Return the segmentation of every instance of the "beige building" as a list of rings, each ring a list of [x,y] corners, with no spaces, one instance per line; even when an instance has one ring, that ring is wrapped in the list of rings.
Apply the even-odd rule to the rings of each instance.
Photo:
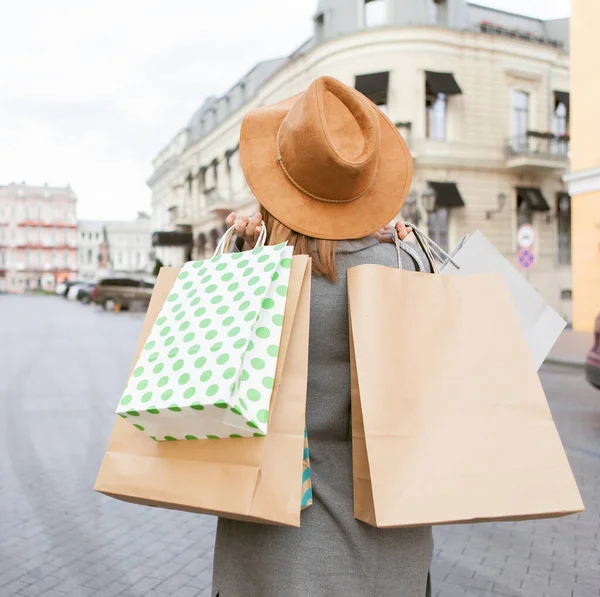
[[[176,266],[192,256],[203,256],[214,248],[228,212],[252,213],[256,206],[240,168],[238,143],[241,120],[246,110],[299,93],[316,77],[329,74],[359,89],[380,106],[407,140],[415,162],[414,184],[404,215],[419,222],[441,245],[451,248],[466,233],[479,229],[517,266],[517,230],[521,224],[531,224],[536,234],[532,250],[536,261],[525,275],[567,319],[571,319],[570,225],[570,200],[561,178],[569,164],[569,79],[568,20],[546,22],[469,4],[462,0],[322,0],[315,18],[315,36],[288,58],[260,63],[220,98],[209,98],[174,139],[155,159],[152,179],[154,241],[163,263]],[[423,200],[433,193],[434,201]]]

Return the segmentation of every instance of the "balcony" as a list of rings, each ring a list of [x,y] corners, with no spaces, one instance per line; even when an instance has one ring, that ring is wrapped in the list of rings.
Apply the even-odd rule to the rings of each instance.
[[[547,172],[553,170],[564,170],[568,168],[569,162],[569,135],[556,135],[552,133],[543,133],[529,130],[526,134],[509,138],[506,145],[507,168],[517,172]]]
[[[229,213],[231,210],[231,200],[228,192],[223,192],[217,187],[213,187],[210,189],[205,190],[206,208],[208,212],[214,215],[221,215],[226,212]]]
[[[191,210],[183,207],[177,206],[173,206],[169,208],[169,224],[174,227],[181,226],[187,226],[191,224],[192,218],[191,214]]]

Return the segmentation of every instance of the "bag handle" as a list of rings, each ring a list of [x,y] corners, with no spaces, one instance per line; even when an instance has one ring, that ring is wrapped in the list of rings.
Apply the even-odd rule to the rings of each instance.
[[[405,225],[411,227],[419,244],[427,256],[431,264],[432,270],[435,273],[440,273],[438,263],[444,263],[448,261],[457,269],[460,269],[460,265],[443,249],[416,226],[407,222]]]
[[[214,254],[214,256],[222,254],[228,251],[231,245],[232,240],[235,234],[235,223],[224,233],[216,247]],[[261,222],[261,229],[255,246],[263,246],[266,244],[267,236],[267,231],[264,222]]]
[[[395,245],[397,253],[398,259],[398,265],[399,269],[402,269],[402,260],[401,251],[405,252],[412,257],[415,262],[417,272],[424,272],[425,270],[424,264],[421,258],[416,250],[408,243],[399,239],[398,233],[396,228],[394,227],[392,234],[393,241]]]

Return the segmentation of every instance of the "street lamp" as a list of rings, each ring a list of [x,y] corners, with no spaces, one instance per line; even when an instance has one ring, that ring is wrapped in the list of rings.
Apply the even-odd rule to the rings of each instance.
[[[417,191],[413,189],[408,195],[404,206],[402,212],[404,218],[418,226],[422,219],[421,212],[419,205],[419,199]],[[435,210],[436,200],[436,193],[431,187],[427,186],[423,191],[421,195],[421,205],[423,210],[428,214]]]
[[[502,211],[506,203],[507,197],[505,193],[499,193],[497,196],[497,204],[498,206],[496,210],[486,211],[486,219],[489,220],[495,215]]]
[[[436,206],[436,194],[434,190],[428,185],[424,190],[422,194],[422,200],[423,206],[425,210],[428,214],[434,211]]]
[[[402,210],[402,216],[407,220],[414,223],[418,227],[421,218],[419,209],[417,203],[417,193],[413,188],[409,193],[406,199],[405,204]]]

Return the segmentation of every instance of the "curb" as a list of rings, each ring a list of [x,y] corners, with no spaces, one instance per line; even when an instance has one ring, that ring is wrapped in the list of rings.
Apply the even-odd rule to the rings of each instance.
[[[550,365],[567,367],[575,369],[585,369],[585,362],[580,360],[567,358],[549,356],[543,363],[545,365]]]

